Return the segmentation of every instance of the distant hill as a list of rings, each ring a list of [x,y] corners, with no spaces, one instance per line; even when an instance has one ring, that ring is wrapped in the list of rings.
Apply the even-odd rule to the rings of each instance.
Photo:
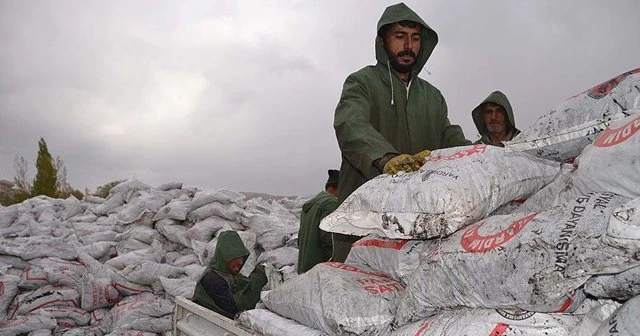
[[[300,196],[284,196],[272,195],[263,193],[255,192],[239,192],[244,195],[248,198],[262,197],[263,199],[268,200],[275,200],[285,198],[296,198]]]

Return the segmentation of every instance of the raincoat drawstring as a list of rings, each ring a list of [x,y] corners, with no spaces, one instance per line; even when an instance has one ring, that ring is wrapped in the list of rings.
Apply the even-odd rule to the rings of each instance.
[[[391,100],[390,104],[393,105],[394,105],[394,86],[393,84],[391,71],[390,66],[390,62],[391,61],[387,60],[388,71],[389,75],[391,90]]]

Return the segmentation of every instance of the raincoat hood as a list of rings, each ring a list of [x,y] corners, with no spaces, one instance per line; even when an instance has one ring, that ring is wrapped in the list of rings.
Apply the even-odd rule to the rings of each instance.
[[[403,3],[399,3],[386,8],[377,24],[377,34],[383,26],[406,20],[416,22],[422,26],[421,33],[421,48],[416,58],[416,62],[411,74],[411,78],[418,75],[426,63],[438,41],[438,37],[435,31],[430,28],[416,13]],[[382,38],[376,36],[375,45],[376,58],[378,62],[387,65],[389,58],[383,44]]]
[[[472,111],[472,118],[478,131],[481,136],[485,136],[487,133],[487,129],[485,124],[484,124],[482,112],[483,112],[483,105],[488,102],[496,104],[501,106],[505,109],[506,113],[507,121],[513,132],[515,134],[519,133],[519,131],[516,127],[513,111],[510,103],[505,94],[499,91],[494,91]]]
[[[231,260],[241,257],[243,258],[243,263],[246,261],[250,253],[245,246],[237,232],[233,231],[225,231],[219,234],[215,250],[214,255],[209,264],[209,268],[213,268],[220,272],[227,273],[227,263]]]

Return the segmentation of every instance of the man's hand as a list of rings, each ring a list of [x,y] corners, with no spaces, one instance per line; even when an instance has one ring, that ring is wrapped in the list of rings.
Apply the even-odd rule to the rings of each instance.
[[[429,149],[425,150],[424,150],[414,155],[420,157],[424,159],[428,158],[430,156],[431,152],[431,150],[427,150]]]
[[[395,174],[401,171],[410,172],[419,170],[421,166],[425,163],[425,159],[416,155],[401,154],[392,158],[385,164],[383,169],[383,173],[388,174]]]

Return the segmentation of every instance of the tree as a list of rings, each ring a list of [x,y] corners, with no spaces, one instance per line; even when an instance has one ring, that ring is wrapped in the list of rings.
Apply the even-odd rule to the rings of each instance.
[[[58,196],[62,198],[66,198],[73,194],[74,194],[74,190],[67,180],[67,169],[63,161],[58,154],[54,162],[54,168],[57,174],[56,177],[57,181],[56,182],[56,188]]]
[[[14,167],[16,171],[16,175],[14,178],[14,190],[27,193],[31,193],[31,184],[27,178],[28,170],[28,161],[24,157],[15,155],[14,160]]]
[[[36,163],[37,173],[33,185],[31,196],[45,195],[51,197],[57,197],[57,172],[55,168],[53,159],[48,150],[45,140],[41,137],[38,143],[39,148]]]
[[[24,157],[15,155],[14,160],[14,167],[16,171],[16,176],[14,177],[13,196],[12,203],[19,203],[29,198],[31,193],[32,186],[27,177],[28,173],[28,161]]]
[[[117,185],[125,181],[126,180],[115,180],[97,188],[96,191],[95,195],[99,197],[104,198],[108,197],[110,190]]]

